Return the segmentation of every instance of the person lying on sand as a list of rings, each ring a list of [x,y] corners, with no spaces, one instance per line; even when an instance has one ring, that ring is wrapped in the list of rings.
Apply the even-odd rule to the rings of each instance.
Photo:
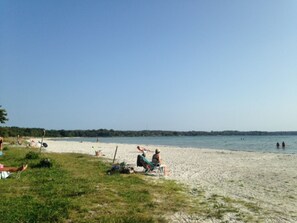
[[[152,151],[143,147],[137,146],[137,148],[139,151],[144,153],[145,152],[152,152]]]

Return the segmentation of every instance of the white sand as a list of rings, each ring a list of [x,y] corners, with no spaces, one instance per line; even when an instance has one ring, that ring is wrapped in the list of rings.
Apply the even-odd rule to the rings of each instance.
[[[157,146],[139,145],[152,150],[156,148],[161,149],[162,158],[164,162],[169,167],[170,175],[166,178],[177,180],[177,181],[188,185],[192,188],[202,189],[206,191],[206,197],[215,194],[228,197],[247,202],[251,202],[259,206],[267,218],[261,220],[267,222],[297,222],[297,155],[285,154],[263,153],[228,151],[223,151],[207,149],[183,148],[178,148],[163,146]],[[131,164],[136,164],[136,158],[139,153],[136,148],[137,145],[127,144],[111,144],[103,143],[55,141],[46,138],[45,142],[49,145],[46,150],[52,152],[69,152],[90,154],[95,156],[95,150],[101,150],[107,158],[113,159],[116,146],[118,145],[118,150],[116,158],[118,162],[124,161]],[[152,152],[149,156],[153,156]]]

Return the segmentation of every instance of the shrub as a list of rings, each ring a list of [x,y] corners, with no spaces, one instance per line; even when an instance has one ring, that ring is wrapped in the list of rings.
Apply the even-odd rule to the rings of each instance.
[[[9,149],[6,145],[3,149],[3,151],[7,151]]]
[[[39,153],[38,153],[31,151],[26,154],[26,159],[38,159],[39,157]]]

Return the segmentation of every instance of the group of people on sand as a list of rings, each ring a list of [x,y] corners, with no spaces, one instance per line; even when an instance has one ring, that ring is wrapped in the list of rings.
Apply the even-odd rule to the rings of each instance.
[[[9,167],[5,166],[2,164],[0,164],[0,173],[2,177],[0,178],[4,178],[8,177],[9,176],[11,172],[16,172],[23,171],[27,169],[28,165],[23,165],[19,167]],[[4,141],[2,137],[0,137],[0,154],[3,155],[3,141]],[[4,177],[5,175],[6,177]]]
[[[152,163],[156,165],[158,165],[162,164],[161,161],[160,151],[161,150],[157,149],[156,148],[155,153],[152,157]],[[145,156],[146,152],[152,152],[151,150],[138,146],[137,145],[137,149],[144,154],[145,157],[146,155]]]
[[[162,167],[164,170],[164,174],[167,175],[167,170],[166,166],[162,161],[160,153],[161,152],[160,149],[156,149],[155,152],[152,157],[152,163],[156,166],[162,166]],[[142,151],[143,156],[145,157],[147,152],[154,152],[150,150],[143,147],[137,146],[137,148],[141,153]]]
[[[284,140],[282,143],[282,147],[284,150],[285,146],[286,146]],[[280,148],[280,143],[278,141],[276,144],[277,149],[278,148]]]

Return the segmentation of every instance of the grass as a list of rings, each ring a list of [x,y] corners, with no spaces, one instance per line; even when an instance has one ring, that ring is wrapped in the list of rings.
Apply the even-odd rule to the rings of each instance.
[[[19,178],[13,177],[0,181],[1,191],[1,207],[0,211],[1,223],[58,222],[84,222],[88,223],[97,222],[129,223],[148,222],[168,222],[176,212],[202,219],[217,219],[223,221],[226,214],[234,214],[237,220],[247,222],[255,220],[250,214],[242,212],[237,206],[243,206],[249,210],[258,208],[251,203],[247,203],[216,195],[206,196],[205,191],[196,188],[189,192],[187,188],[173,181],[151,177],[140,174],[122,174],[106,175],[107,170],[112,166],[109,161],[88,155],[76,154],[67,154],[45,153],[36,156],[39,150],[9,146],[5,151],[5,155],[0,157],[0,162],[8,166],[19,166],[23,163],[28,163],[29,167]],[[39,163],[46,158],[50,159],[54,165],[50,168],[41,168]]]

